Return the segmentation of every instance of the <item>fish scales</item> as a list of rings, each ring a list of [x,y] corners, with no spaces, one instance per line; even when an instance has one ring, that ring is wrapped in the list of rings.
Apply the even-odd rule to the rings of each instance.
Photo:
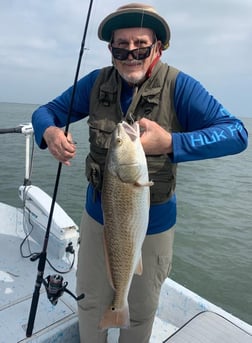
[[[150,183],[148,179],[148,173],[146,159],[141,143],[138,122],[132,127],[125,123],[119,123],[116,129],[112,136],[107,158],[104,175],[102,195],[102,202],[104,218],[104,246],[109,278],[114,291],[114,297],[110,307],[105,313],[100,323],[99,328],[104,329],[111,327],[128,327],[129,323],[128,294],[134,272],[135,272],[141,259],[141,247],[147,231],[149,211],[149,189]]]
[[[110,186],[108,187],[109,197],[114,200],[112,202],[107,201],[103,211],[106,211],[106,207],[111,210],[106,224],[114,230],[105,230],[104,234],[106,242],[111,242],[107,246],[108,255],[112,280],[114,287],[118,292],[116,292],[117,299],[114,300],[113,304],[115,308],[121,308],[125,299],[119,294],[119,291],[124,291],[123,284],[126,284],[127,280],[133,275],[132,265],[136,264],[140,258],[139,254],[136,262],[136,255],[138,247],[135,243],[143,239],[142,232],[134,229],[147,221],[141,215],[136,216],[132,215],[129,218],[129,213],[134,213],[136,204],[138,204],[138,209],[144,208],[144,202],[141,207],[142,195],[137,186],[115,182],[116,193],[112,195]],[[121,193],[125,194],[122,201]],[[112,185],[108,182],[108,186]],[[131,189],[135,187],[135,191]],[[127,259],[123,258],[127,255]]]

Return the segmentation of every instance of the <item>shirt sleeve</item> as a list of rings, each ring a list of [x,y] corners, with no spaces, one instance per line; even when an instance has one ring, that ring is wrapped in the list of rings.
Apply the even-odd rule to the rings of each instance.
[[[173,145],[173,153],[170,157],[172,161],[176,163],[181,162],[206,159],[224,156],[238,153],[242,151],[247,147],[248,141],[248,134],[242,122],[229,112],[211,95],[207,91],[199,82],[184,73],[180,72],[177,77],[174,94],[174,104],[178,119],[182,127],[182,132],[172,133]]]
[[[39,147],[43,149],[47,147],[45,142],[43,138],[44,131],[50,126],[64,127],[68,122],[69,111],[72,95],[73,90],[73,86],[65,91],[59,96],[53,100],[46,104],[41,106],[33,113],[32,118],[32,123],[34,130],[35,135],[35,139]],[[89,115],[89,110],[90,96],[93,85],[99,73],[99,70],[95,70],[78,81],[75,94],[69,123],[75,122],[84,118]]]

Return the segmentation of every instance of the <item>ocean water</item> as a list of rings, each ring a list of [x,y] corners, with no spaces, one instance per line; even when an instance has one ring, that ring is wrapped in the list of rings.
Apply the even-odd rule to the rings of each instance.
[[[171,278],[235,315],[252,324],[252,142],[252,118],[242,118],[250,135],[249,147],[246,151],[238,155],[216,159],[197,162],[188,162],[179,165],[177,186],[178,214],[174,247],[174,257]],[[71,125],[70,129],[77,143],[77,155],[70,168],[63,166],[60,181],[57,200],[73,219],[79,224],[85,197],[86,182],[84,172],[84,162],[88,149],[88,133],[86,121]],[[23,183],[25,166],[25,136],[18,134],[0,135],[1,152],[0,159],[0,201],[15,206],[21,206],[21,202],[18,198],[18,187]],[[40,187],[52,196],[58,164],[46,150],[42,152],[35,144],[31,183]],[[0,103],[0,115],[1,121],[0,128],[14,127],[18,125],[30,122],[32,112],[39,105]]]

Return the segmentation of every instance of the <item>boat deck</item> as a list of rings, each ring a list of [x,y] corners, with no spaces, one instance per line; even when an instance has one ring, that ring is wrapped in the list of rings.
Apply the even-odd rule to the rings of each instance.
[[[203,312],[197,315],[175,333],[169,338],[162,343],[165,343],[221,343],[252,343],[252,336],[228,320],[221,316],[215,313],[207,311],[208,312]]]
[[[32,263],[29,258],[22,258],[20,252],[20,245],[24,237],[22,211],[7,205],[1,204],[0,211],[0,218],[4,219],[0,227],[0,343],[34,342],[38,343],[47,342],[79,342],[78,331],[77,306],[75,301],[68,294],[64,294],[59,300],[56,306],[52,305],[47,298],[47,294],[43,285],[41,287],[41,293],[34,325],[33,336],[30,338],[26,338],[26,330],[31,303],[37,272],[38,260]],[[64,277],[69,283],[69,289],[75,291],[75,271],[74,269]],[[65,270],[70,266],[63,261],[47,256],[56,268]],[[34,252],[40,252],[41,248],[32,240],[30,240],[30,249]],[[44,276],[45,277],[50,274],[56,274],[47,263]],[[24,248],[24,254],[30,253],[25,243]]]
[[[156,315],[153,327],[152,334],[150,339],[150,343],[161,343],[168,337],[175,333],[178,328],[170,322],[166,321],[163,321],[158,317]],[[118,343],[119,331],[119,329],[110,329],[108,333],[108,343]]]

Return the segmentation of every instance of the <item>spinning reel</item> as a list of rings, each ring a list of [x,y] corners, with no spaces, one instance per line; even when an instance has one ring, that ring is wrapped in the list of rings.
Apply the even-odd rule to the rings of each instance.
[[[53,274],[55,275],[48,275],[45,280],[44,278],[43,280],[43,284],[45,287],[49,301],[54,305],[56,305],[58,301],[58,299],[62,296],[64,292],[68,293],[71,296],[77,301],[78,301],[84,298],[85,296],[83,293],[80,295],[76,297],[69,289],[67,289],[68,282],[63,282],[63,278],[62,276],[58,274]]]

